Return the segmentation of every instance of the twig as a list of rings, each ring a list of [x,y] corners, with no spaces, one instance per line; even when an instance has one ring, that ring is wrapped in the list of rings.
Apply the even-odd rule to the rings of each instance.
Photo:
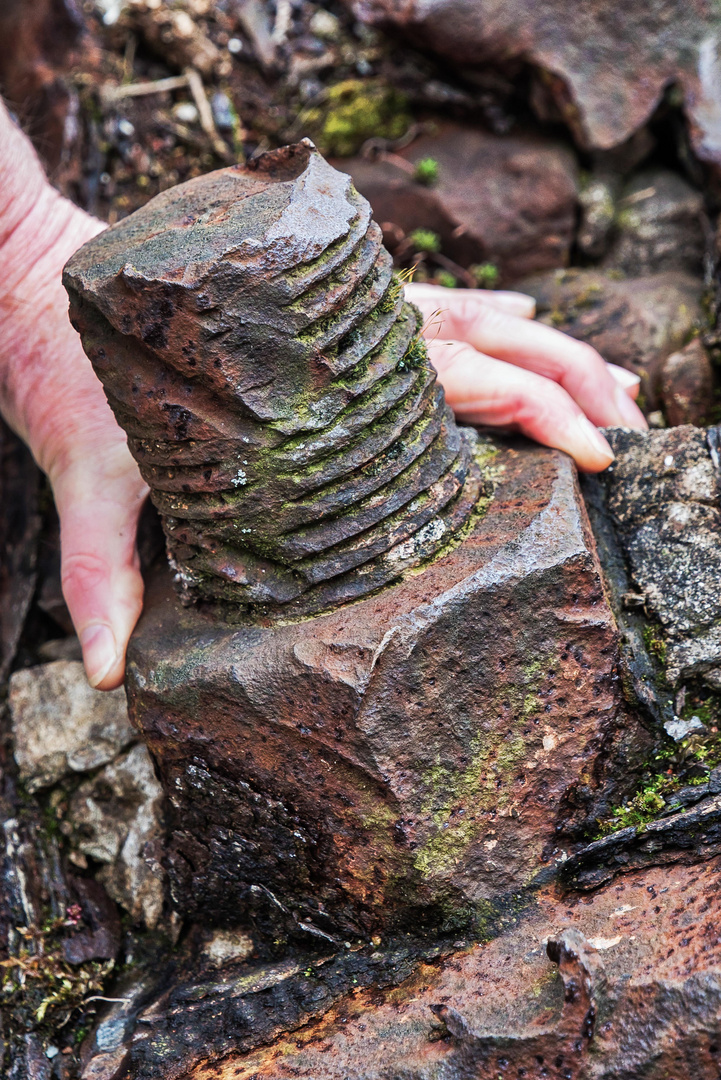
[[[228,159],[230,155],[227,146],[218,133],[202,79],[198,71],[193,68],[187,68],[185,74],[187,83],[197,109],[201,126],[208,137],[216,154],[223,159]]]
[[[149,82],[130,83],[126,85],[114,86],[106,85],[101,88],[101,99],[108,104],[129,97],[137,97],[185,88],[189,85],[187,75],[183,74]]]
[[[271,39],[276,46],[282,45],[286,42],[291,25],[292,13],[292,7],[291,0],[277,0],[276,9],[276,14]]]

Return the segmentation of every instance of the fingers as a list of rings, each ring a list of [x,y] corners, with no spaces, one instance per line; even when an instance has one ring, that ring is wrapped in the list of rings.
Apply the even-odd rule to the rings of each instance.
[[[63,593],[81,643],[88,680],[93,687],[104,690],[112,689],[123,682],[127,643],[142,608],[143,585],[136,548],[137,521],[147,490],[125,444],[111,443],[85,455],[52,477],[54,493],[61,524],[61,557]]]
[[[445,338],[468,342],[480,352],[533,372],[557,383],[571,396],[595,425],[646,428],[646,422],[641,412],[597,352],[590,346],[542,324],[503,312],[475,299],[472,292],[450,294],[446,309],[438,315],[439,328],[437,333]]]
[[[446,394],[446,399],[461,420],[478,424],[498,426],[513,426],[532,439],[570,454],[582,470],[592,472],[602,471],[615,458],[606,440],[573,399],[557,382],[480,353],[466,342],[452,341],[438,341],[429,344],[429,352]]]
[[[641,380],[639,376],[630,371],[615,364],[607,362],[607,367],[611,375],[623,388],[630,397],[635,400],[639,394]]]
[[[477,289],[479,290],[463,290],[462,293],[470,302],[485,305],[518,317],[533,319],[536,311],[536,303],[533,297],[521,293],[510,291]],[[425,317],[431,317],[435,311],[446,309],[455,302],[455,297],[459,295],[444,287],[425,283],[408,283],[405,288],[405,293],[408,300],[417,305]]]

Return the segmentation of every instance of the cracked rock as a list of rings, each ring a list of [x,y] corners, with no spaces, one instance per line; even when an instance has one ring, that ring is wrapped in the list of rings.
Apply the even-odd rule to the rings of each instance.
[[[56,662],[19,670],[10,679],[9,699],[16,759],[22,777],[31,792],[53,785],[67,775],[90,771],[109,762],[137,736],[128,719],[125,691],[121,688],[110,692],[94,691],[89,685],[81,662],[60,660]]]
[[[155,775],[151,759],[145,746],[137,745],[81,785],[72,798],[68,813],[74,846],[85,855],[105,864],[97,876],[113,899],[129,912],[135,920],[142,920],[151,929],[157,925],[163,906],[163,880],[145,858],[145,847],[162,835],[162,792]]]

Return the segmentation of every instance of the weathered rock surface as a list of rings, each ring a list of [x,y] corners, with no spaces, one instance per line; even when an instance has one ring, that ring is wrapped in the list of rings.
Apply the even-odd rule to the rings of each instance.
[[[542,275],[519,282],[518,288],[536,298],[539,320],[594,346],[606,360],[627,368],[640,376],[646,405],[652,409],[658,407],[660,370],[665,357],[684,346],[692,334],[704,325],[705,319],[701,307],[702,281],[686,273],[671,272],[630,279],[618,279],[612,270],[607,274],[597,270],[571,269]]]
[[[635,277],[676,270],[702,275],[705,244],[702,217],[704,206],[703,195],[676,173],[662,168],[639,172],[622,191],[614,220],[616,237],[604,261],[604,266],[617,268]]]
[[[604,150],[624,144],[650,117],[671,83],[682,87],[696,153],[702,160],[719,161],[719,106],[717,44],[719,14],[701,0],[688,4],[678,0],[650,0],[649,4],[620,6],[607,0],[593,0],[581,7],[567,0],[549,0],[541,5],[530,0],[499,3],[494,0],[348,0],[358,17],[375,24],[398,28],[415,41],[448,58],[454,65],[469,68],[489,64],[514,70],[523,60],[539,70],[537,96],[548,98],[583,147]]]
[[[160,511],[178,581],[187,598],[227,602],[230,607],[291,617],[325,609],[374,591],[439,551],[467,521],[481,492],[474,431],[457,429],[420,336],[421,314],[406,302],[366,200],[305,141],[171,188],[84,246],[68,263],[63,277],[71,297],[71,315]]]
[[[390,1076],[413,1080],[455,1080],[458,1076],[494,1080],[499,1076],[589,1080],[690,1075],[701,1080],[717,1080],[721,1039],[721,968],[719,964],[719,858],[696,866],[635,870],[589,895],[561,897],[545,888],[526,909],[509,918],[504,932],[486,944],[412,948],[407,943],[354,944],[351,950],[273,963],[253,961],[217,971],[182,973],[173,990],[152,994],[127,1017],[126,1006],[114,1006],[106,1021],[108,1032],[122,1033],[112,1049],[89,1048],[85,1075],[204,1080],[311,1077],[315,1080],[385,1080]]]
[[[566,265],[573,240],[578,192],[577,164],[569,149],[528,134],[495,136],[468,125],[445,124],[437,134],[422,136],[392,157],[371,161],[361,158],[339,160],[335,165],[350,174],[357,189],[370,201],[375,218],[383,225],[392,223],[408,235],[417,229],[429,229],[441,236],[443,253],[464,266],[492,261],[506,284],[530,273]],[[430,156],[439,163],[438,183],[426,187],[393,161],[397,158],[414,164]]]
[[[614,523],[635,584],[649,615],[660,623],[666,639],[665,670],[671,687],[699,675],[715,686],[721,672],[721,552],[718,541],[721,519],[719,504],[719,461],[717,448],[705,430],[686,426],[661,431],[639,432],[623,429],[608,429],[608,437],[617,459],[601,478],[606,494],[606,505]]]
[[[714,383],[713,372],[707,351],[699,338],[695,338],[682,349],[667,356],[661,368],[661,395],[666,416],[670,426],[691,425],[702,425],[707,417],[714,399]]]
[[[496,491],[469,535],[454,549],[380,594],[327,616],[276,626],[223,627],[201,611],[178,608],[163,572],[149,591],[146,608],[131,645],[127,683],[132,717],[148,742],[172,805],[167,860],[176,907],[188,915],[233,926],[245,911],[262,920],[276,903],[305,934],[367,933],[388,925],[474,921],[494,901],[528,884],[578,828],[599,814],[631,779],[643,734],[624,706],[616,671],[617,638],[571,462],[554,452],[526,446],[489,452],[485,470]],[[609,783],[617,753],[625,759],[619,780]]]
[[[59,660],[52,663],[19,670],[11,677],[9,691],[15,754],[21,777],[31,791],[50,786],[69,774],[87,772],[110,761],[137,736],[129,722],[125,693],[122,688],[105,694],[89,687],[82,662]]]
[[[164,898],[164,880],[151,845],[163,836],[163,794],[155,775],[152,761],[145,745],[136,745],[81,784],[71,799],[66,826],[75,849],[105,865],[99,872],[98,879],[105,887],[109,895],[137,920],[152,929],[156,926],[162,913]]]

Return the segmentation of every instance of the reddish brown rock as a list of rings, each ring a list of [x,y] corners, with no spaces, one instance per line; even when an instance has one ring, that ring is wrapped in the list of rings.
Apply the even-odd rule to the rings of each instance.
[[[315,1080],[387,1080],[389,1076],[413,1080],[494,1080],[507,1076],[540,1080],[613,1080],[642,1077],[717,1080],[721,1048],[721,966],[719,962],[719,858],[697,865],[634,871],[590,895],[579,898],[544,890],[523,910],[509,917],[498,937],[484,944],[415,944],[390,940],[272,962],[254,960],[221,968],[172,971],[174,982],[151,994],[140,986],[99,1025],[83,1076],[130,1080],[140,1076],[177,1080],[287,1080],[298,1076]]]
[[[471,68],[492,65],[508,68],[524,60],[538,70],[538,94],[551,99],[556,111],[569,125],[584,148],[608,149],[622,144],[648,120],[671,83],[681,85],[697,155],[705,160],[719,162],[719,108],[717,42],[719,14],[702,0],[650,0],[646,4],[622,6],[610,0],[593,0],[581,7],[572,0],[515,0],[499,4],[493,0],[347,0],[355,12],[364,21],[400,29],[413,40],[448,58],[454,65]]]
[[[434,230],[441,238],[443,253],[464,266],[487,262],[497,265],[505,284],[536,271],[567,265],[576,220],[577,168],[573,155],[564,147],[528,134],[495,136],[469,126],[446,124],[437,135],[420,137],[396,156],[411,165],[429,156],[439,163],[438,183],[431,187],[419,183],[390,157],[372,162],[361,158],[336,161],[337,167],[350,173],[357,188],[370,202],[376,219],[382,224],[391,223],[408,234],[419,228]]]
[[[681,348],[691,335],[704,325],[705,319],[701,305],[703,282],[687,273],[673,272],[626,279],[620,272],[572,269],[539,276],[519,282],[518,288],[536,298],[539,320],[594,346],[605,359],[633,371],[642,378],[642,403],[649,409],[658,408],[661,366],[668,355]]]
[[[581,827],[601,815],[632,779],[641,732],[623,702],[617,671],[617,638],[572,464],[556,451],[489,447],[484,469],[496,492],[469,535],[452,550],[378,595],[312,620],[270,626],[224,627],[200,611],[179,608],[164,573],[154,582],[129,653],[128,690],[131,715],[147,740],[172,804],[168,864],[176,906],[187,915],[232,925],[247,911],[261,919],[281,910],[308,934],[366,934],[384,926],[477,922],[489,905],[529,884]],[[611,779],[619,752],[625,764]]]
[[[703,424],[713,401],[714,382],[713,373],[708,355],[700,339],[695,338],[681,350],[673,353],[666,358],[661,369],[661,393],[667,420],[671,426],[691,424],[696,425]]]
[[[335,171],[306,140],[239,165],[200,177],[165,192],[82,247],[67,264],[63,278],[71,298],[71,316],[161,514],[178,586],[187,601],[210,600],[236,618],[248,613],[289,618],[327,609],[377,590],[446,546],[469,518],[482,490],[475,431],[457,428],[421,339],[421,312],[407,304],[367,202],[353,188],[348,176]]]

